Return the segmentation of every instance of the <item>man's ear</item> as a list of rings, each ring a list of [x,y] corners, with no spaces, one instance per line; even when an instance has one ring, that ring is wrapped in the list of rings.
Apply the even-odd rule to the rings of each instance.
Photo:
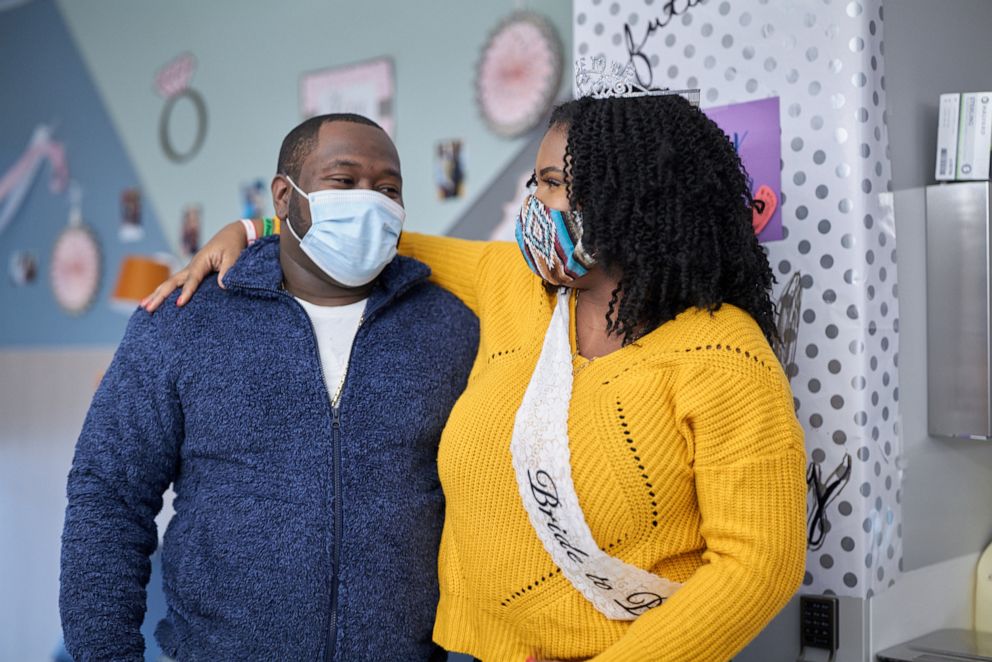
[[[271,186],[271,192],[275,214],[281,219],[285,219],[288,213],[289,199],[293,192],[292,188],[284,176],[277,175],[272,179]]]

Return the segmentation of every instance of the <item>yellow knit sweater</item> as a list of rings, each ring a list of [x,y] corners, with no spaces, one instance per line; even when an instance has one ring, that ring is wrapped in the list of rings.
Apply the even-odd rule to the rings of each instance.
[[[568,424],[574,485],[595,540],[608,553],[684,585],[666,603],[629,622],[610,621],[595,610],[555,567],[528,520],[515,482],[509,448],[514,419],[538,357],[556,300],[528,270],[514,244],[474,242],[405,233],[399,250],[430,265],[434,281],[455,294],[481,318],[480,349],[466,389],[453,410],[440,442],[438,465],[447,505],[439,559],[441,593],[434,635],[439,645],[491,662],[537,660],[658,661],[725,661],[736,653],[783,607],[799,586],[805,565],[805,451],[786,378],[756,323],[742,310],[726,305],[714,314],[692,309],[625,348],[588,363],[578,357]]]

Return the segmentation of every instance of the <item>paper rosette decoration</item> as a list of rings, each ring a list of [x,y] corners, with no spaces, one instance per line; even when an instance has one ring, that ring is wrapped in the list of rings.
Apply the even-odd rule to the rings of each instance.
[[[491,130],[500,136],[515,137],[535,127],[545,116],[554,100],[561,82],[563,61],[561,41],[553,25],[543,16],[530,12],[516,12],[500,23],[488,39],[479,61],[476,80],[476,94],[481,113]]]
[[[57,238],[53,248],[51,262],[51,286],[56,301],[65,312],[71,315],[79,315],[86,311],[95,300],[101,283],[102,271],[102,252],[93,231],[82,223],[67,226]]]

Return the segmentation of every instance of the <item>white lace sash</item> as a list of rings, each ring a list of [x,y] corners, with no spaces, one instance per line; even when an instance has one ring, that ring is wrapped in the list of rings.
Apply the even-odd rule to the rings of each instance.
[[[576,494],[571,472],[568,430],[568,414],[573,382],[572,359],[569,341],[569,305],[567,289],[561,288],[541,353],[516,418],[510,448],[520,494],[532,526],[557,567],[594,607],[608,618],[616,620],[633,620],[646,611],[663,603],[681,585],[610,556],[602,551],[593,538]]]

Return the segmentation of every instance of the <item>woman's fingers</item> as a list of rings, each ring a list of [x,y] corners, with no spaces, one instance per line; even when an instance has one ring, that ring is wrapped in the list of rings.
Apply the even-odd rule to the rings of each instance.
[[[186,268],[173,275],[161,284],[147,297],[141,302],[140,306],[150,313],[155,311],[175,289],[181,286],[185,283],[189,269]]]
[[[218,283],[221,288],[225,288],[223,283],[223,279],[226,275],[228,271],[236,262],[239,259],[240,251],[230,251],[226,250],[221,254],[219,264],[217,265],[218,277]]]
[[[186,275],[182,287],[182,291],[177,301],[177,306],[183,306],[189,301],[193,294],[208,274],[218,269],[222,261],[220,255],[212,253],[204,255],[202,253],[197,255],[185,269]]]
[[[171,294],[178,286],[183,288],[176,302],[177,306],[183,306],[188,302],[206,277],[214,271],[218,271],[218,285],[224,289],[223,279],[228,271],[236,262],[240,256],[241,250],[247,245],[242,224],[237,222],[225,227],[216,235],[193,257],[188,265],[158,286],[155,291],[141,302],[141,306],[149,312],[154,312]]]

